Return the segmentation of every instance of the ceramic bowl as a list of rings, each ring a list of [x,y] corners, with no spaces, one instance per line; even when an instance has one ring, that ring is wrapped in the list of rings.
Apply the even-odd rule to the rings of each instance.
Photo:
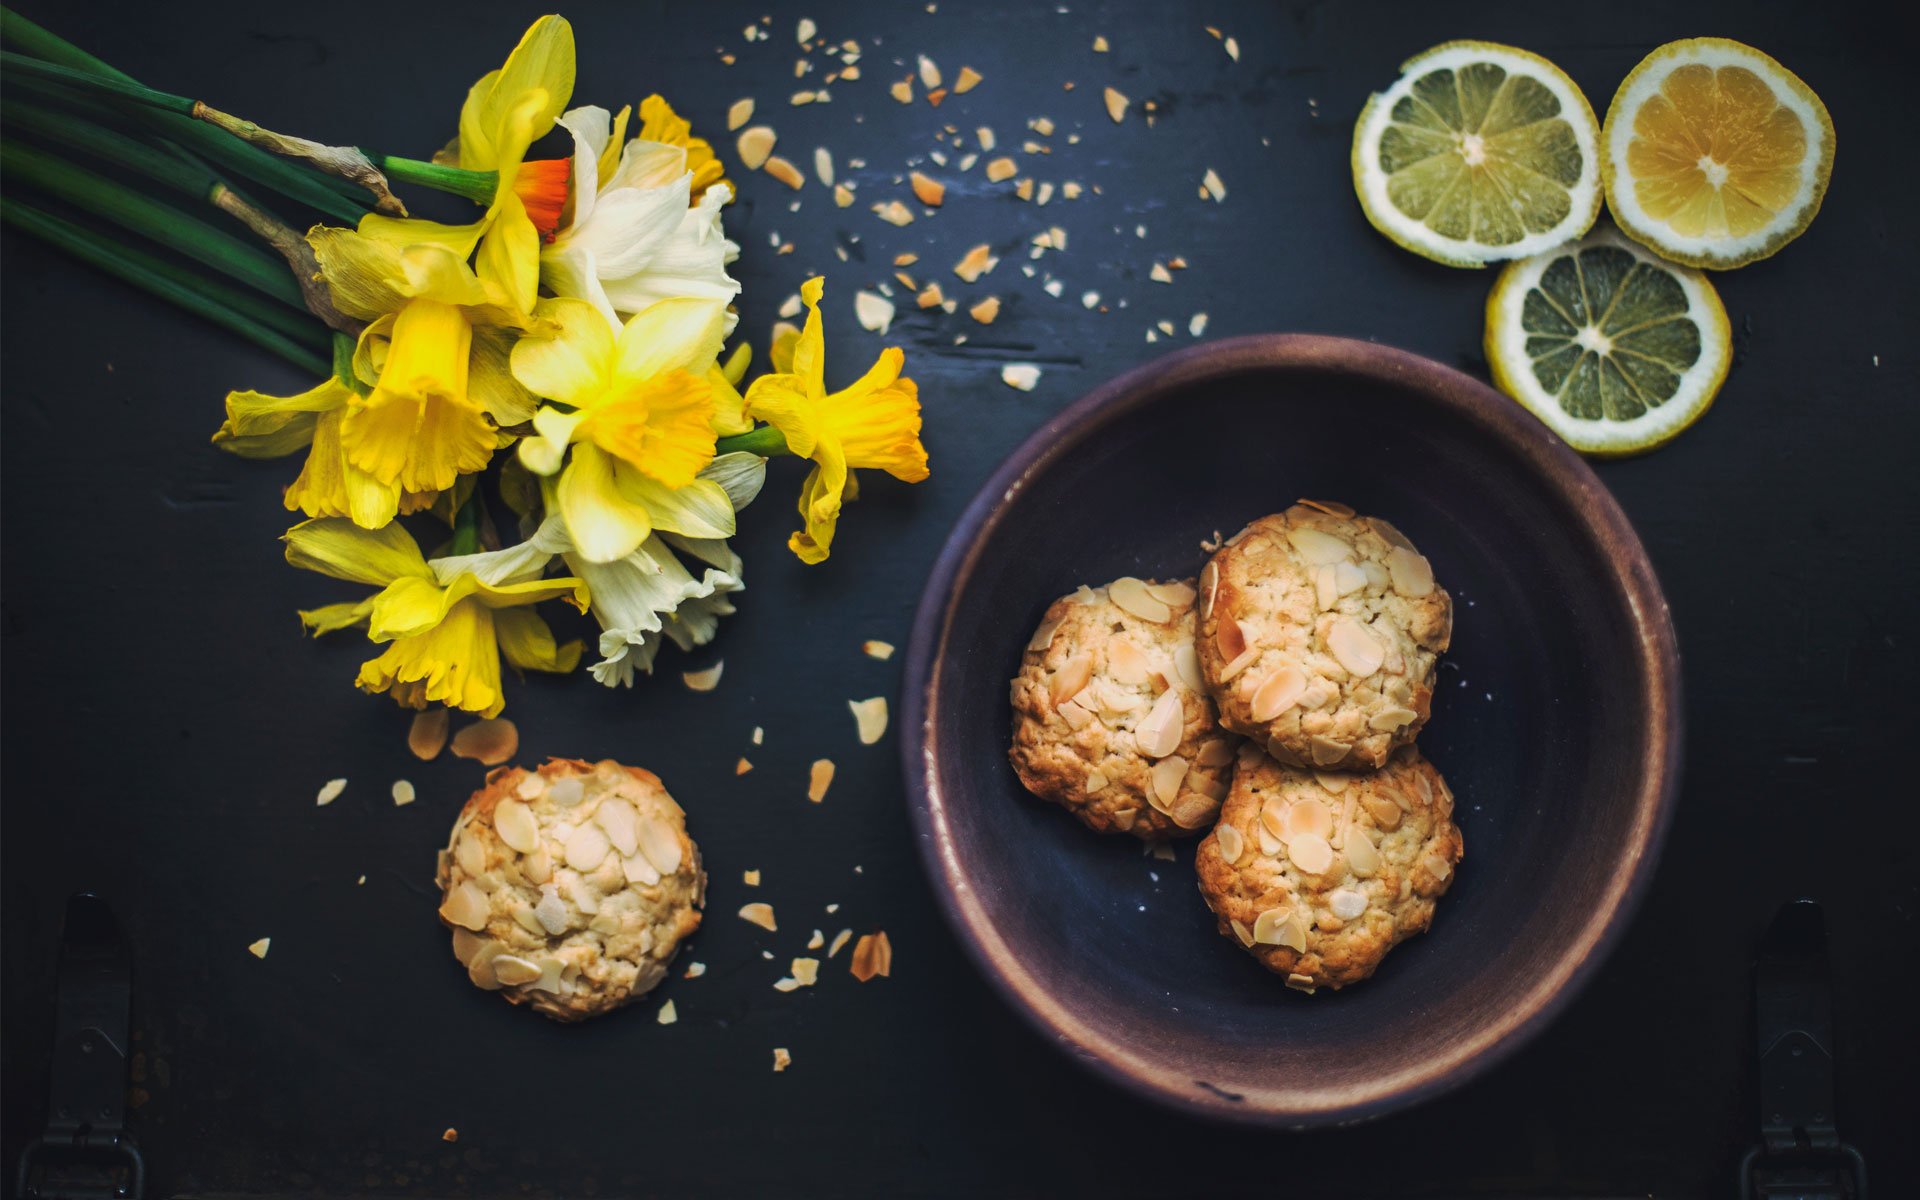
[[[920,852],[947,917],[983,973],[1052,1042],[1111,1081],[1197,1113],[1280,1126],[1328,1125],[1372,1117],[1455,1087],[1519,1048],[1599,969],[1649,881],[1674,799],[1681,753],[1680,675],[1668,610],[1639,538],[1591,469],[1533,417],[1485,384],[1416,355],[1364,342],[1306,335],[1262,335],[1193,347],[1132,370],[1070,406],[1036,432],[980,489],[941,552],[918,611],[907,660],[902,752]],[[1455,628],[1421,746],[1453,786],[1466,856],[1428,931],[1396,947],[1373,978],[1338,992],[1295,993],[1221,935],[1194,884],[1192,839],[1174,843],[1175,861],[1145,857],[1136,839],[1091,834],[1060,809],[1027,795],[1010,767],[1008,682],[1045,607],[1060,594],[1122,576],[1190,577],[1206,560],[1201,543],[1305,497],[1338,500],[1393,521],[1426,554],[1456,603]]]

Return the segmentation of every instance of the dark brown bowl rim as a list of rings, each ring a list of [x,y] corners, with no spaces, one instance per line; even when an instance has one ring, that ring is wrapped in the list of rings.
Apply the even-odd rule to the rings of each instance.
[[[1308,1128],[1372,1119],[1459,1086],[1505,1059],[1548,1025],[1597,971],[1632,919],[1651,879],[1674,807],[1682,758],[1681,681],[1676,637],[1652,564],[1626,516],[1587,463],[1519,404],[1477,379],[1408,351],[1346,337],[1279,333],[1244,336],[1183,349],[1133,368],[1082,397],[1046,422],[1000,465],[967,506],[938,555],[917,609],[906,655],[901,750],[915,841],[943,913],[985,976],[1044,1037],[1091,1070],[1146,1098],[1201,1116],[1269,1126]],[[1302,368],[1337,371],[1408,387],[1502,441],[1578,513],[1613,568],[1636,626],[1649,717],[1628,871],[1614,875],[1602,904],[1520,1003],[1480,1033],[1387,1080],[1336,1091],[1309,1105],[1264,1104],[1258,1095],[1216,1095],[1193,1087],[1191,1078],[1123,1057],[1121,1044],[1082,1024],[1021,966],[1017,953],[1001,939],[969,886],[948,838],[944,803],[935,780],[937,693],[952,598],[972,571],[986,538],[1021,487],[1097,429],[1171,391],[1208,379],[1265,369]]]

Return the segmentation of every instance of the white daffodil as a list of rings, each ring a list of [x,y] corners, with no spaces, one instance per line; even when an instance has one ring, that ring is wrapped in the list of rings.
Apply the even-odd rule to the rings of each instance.
[[[569,110],[558,121],[572,133],[575,144],[568,210],[540,255],[540,282],[555,294],[591,302],[618,330],[621,314],[634,314],[663,299],[690,297],[730,302],[742,288],[724,269],[740,252],[721,230],[721,208],[732,196],[724,181],[708,185],[696,205],[689,202],[694,178],[685,146],[634,138],[614,157],[614,123],[608,111],[593,105]],[[725,332],[730,335],[737,316],[727,313]]]

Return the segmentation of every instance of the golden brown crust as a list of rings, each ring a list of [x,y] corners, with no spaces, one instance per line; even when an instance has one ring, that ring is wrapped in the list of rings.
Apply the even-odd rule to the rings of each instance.
[[[622,1006],[659,984],[679,946],[700,924],[705,882],[697,848],[685,831],[684,814],[653,773],[607,760],[596,764],[556,757],[533,773],[517,767],[499,767],[463,807],[438,866],[442,920],[454,933],[454,953],[475,984],[562,1021],[575,1021]]]
[[[1439,772],[1411,746],[1398,749],[1380,771],[1362,774],[1316,772],[1281,764],[1249,742],[1241,747],[1232,787],[1214,831],[1197,848],[1195,861],[1201,893],[1215,914],[1220,932],[1301,991],[1323,986],[1338,989],[1369,977],[1393,945],[1429,927],[1437,898],[1447,890],[1463,852],[1463,839],[1451,819],[1453,798]]]
[[[1194,619],[1192,581],[1159,584],[1125,577],[1103,588],[1083,588],[1051,604],[1011,686],[1014,726],[1010,760],[1027,790],[1067,809],[1096,832],[1125,832],[1146,840],[1197,835],[1209,827],[1226,792],[1235,739],[1217,728],[1213,705],[1203,688],[1192,646]]]
[[[1398,746],[1410,744],[1429,716],[1437,659],[1451,640],[1451,597],[1433,581],[1430,565],[1397,530],[1382,520],[1351,515],[1343,506],[1311,507],[1304,503],[1253,522],[1215,555],[1201,575],[1196,649],[1223,726],[1254,739],[1281,761],[1311,768],[1353,770],[1378,768]]]

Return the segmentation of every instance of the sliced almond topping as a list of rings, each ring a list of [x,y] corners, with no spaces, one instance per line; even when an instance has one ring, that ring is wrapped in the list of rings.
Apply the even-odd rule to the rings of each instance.
[[[679,836],[667,821],[657,816],[648,816],[641,819],[638,828],[640,851],[663,877],[678,871],[682,861],[683,850]]]
[[[593,821],[601,827],[618,853],[624,856],[634,854],[639,845],[638,817],[632,805],[624,799],[616,796],[604,799],[595,809]]]
[[[930,207],[939,207],[944,203],[945,185],[917,171],[910,173],[910,183],[915,196],[924,204]]]
[[[1252,929],[1253,939],[1257,944],[1277,945],[1282,944],[1284,935],[1283,930],[1290,920],[1292,913],[1291,908],[1275,908],[1265,910],[1258,915]]]
[[[706,692],[714,690],[720,680],[724,665],[723,659],[707,669],[691,672],[683,672],[683,681],[688,688],[697,692]]]
[[[997,265],[998,259],[991,255],[989,245],[979,244],[970,249],[966,254],[953,268],[953,273],[969,283],[976,282],[980,276],[991,271]]]
[[[740,918],[769,931],[777,931],[774,912],[770,904],[763,902],[754,902],[742,906],[737,914]]]
[[[862,935],[856,944],[850,960],[850,971],[860,982],[865,982],[876,976],[890,976],[891,950],[890,940],[884,931],[878,931],[872,934]]]
[[[1277,836],[1272,833],[1265,822],[1263,813],[1262,823],[1256,826],[1256,830],[1260,846],[1261,854],[1270,858],[1278,855],[1284,845]]]
[[[727,127],[729,131],[737,130],[751,119],[754,109],[755,103],[752,98],[744,98],[737,101],[728,108]]]
[[[1353,552],[1352,546],[1344,540],[1310,527],[1301,526],[1289,529],[1287,535],[1288,541],[1306,562],[1313,566],[1329,565],[1349,558]]]
[[[636,852],[621,858],[623,874],[628,883],[649,886],[659,884],[661,876],[658,871],[644,855]]]
[[[491,964],[493,959],[505,951],[503,943],[489,940],[483,943],[466,962],[470,981],[484,990],[498,990],[500,985],[493,975]]]
[[[1230,925],[1237,939],[1246,947],[1252,947],[1255,943],[1253,932],[1245,923],[1237,919],[1230,919]]]
[[[543,973],[542,968],[528,960],[514,955],[502,954],[493,958],[491,964],[496,981],[504,986],[516,986],[532,982],[540,978]]]
[[[777,135],[771,127],[761,125],[748,128],[741,132],[736,141],[736,149],[742,164],[751,170],[760,169],[767,161],[777,141]]]
[[[1349,868],[1355,875],[1363,878],[1373,876],[1380,868],[1380,858],[1376,848],[1363,829],[1352,829],[1347,836],[1345,849]]]
[[[1204,742],[1197,755],[1196,762],[1202,767],[1214,767],[1223,766],[1234,759],[1234,747],[1225,737]]]
[[[1306,940],[1307,922],[1312,914],[1307,910],[1295,910],[1291,916],[1283,925],[1281,931],[1281,944],[1298,952],[1304,953],[1307,947]]]
[[[775,155],[766,158],[763,169],[765,173],[796,190],[802,188],[805,182],[804,177],[797,167],[782,157]]]
[[[1259,814],[1262,827],[1270,831],[1277,837],[1285,837],[1287,832],[1286,823],[1287,802],[1276,796],[1267,799],[1263,804]]]
[[[983,76],[970,67],[964,65],[959,71],[952,89],[955,94],[963,94],[969,91],[983,80]]]
[[[1217,591],[1219,574],[1216,562],[1210,559],[1200,573],[1198,589],[1202,601],[1198,616],[1203,620],[1208,619],[1211,615]]]
[[[1321,772],[1315,772],[1315,777],[1322,787],[1331,792],[1338,794],[1344,792],[1352,781],[1352,777],[1345,774]]]
[[[1313,976],[1297,973],[1290,973],[1285,980],[1285,987],[1311,994],[1315,992],[1317,988]]]
[[[1115,123],[1121,122],[1125,115],[1130,101],[1124,94],[1109,85],[1104,91],[1104,102],[1110,117]]]
[[[1339,597],[1335,565],[1323,565],[1313,570],[1313,576],[1318,608],[1322,611],[1328,611],[1336,608]]]
[[[1336,890],[1328,896],[1328,909],[1343,921],[1353,920],[1366,911],[1367,901],[1363,894],[1355,890],[1342,888]]]
[[[1372,559],[1364,559],[1358,564],[1368,587],[1378,591],[1383,591],[1390,586],[1391,578],[1386,568]]]
[[[1446,860],[1437,856],[1429,855],[1421,860],[1421,864],[1434,879],[1441,882],[1448,880],[1453,872],[1453,865]]]
[[[1083,729],[1093,721],[1093,713],[1071,699],[1058,705],[1056,710],[1069,726],[1075,730]]]
[[[1136,745],[1142,754],[1157,759],[1172,754],[1181,742],[1184,722],[1183,707],[1178,692],[1169,690],[1161,694],[1146,718],[1140,721],[1135,728]]]
[[[565,843],[565,859],[569,867],[584,874],[594,871],[605,858],[610,848],[610,841],[604,832],[595,825],[587,824],[576,828]]]
[[[1191,606],[1196,597],[1196,588],[1182,581],[1171,581],[1160,583],[1152,583],[1145,585],[1146,592],[1171,608],[1179,609]]]
[[[1356,510],[1342,503],[1301,498],[1298,503],[1339,518],[1350,519],[1356,516]]]
[[[1416,711],[1404,708],[1390,708],[1376,714],[1369,720],[1369,727],[1375,731],[1390,732],[1396,731],[1419,717]]]
[[[1173,804],[1180,792],[1180,788],[1189,768],[1188,760],[1176,755],[1160,759],[1151,770],[1152,794],[1158,802],[1155,807],[1165,809]]]
[[[485,929],[489,911],[488,895],[470,880],[462,883],[447,893],[438,914],[452,924],[476,931]]]
[[[1197,692],[1204,692],[1204,678],[1200,667],[1196,649],[1191,641],[1181,643],[1175,648],[1174,657],[1175,670],[1184,684],[1189,688]]]
[[[436,757],[446,745],[450,720],[449,710],[441,707],[423,711],[417,714],[412,721],[408,739],[409,749],[419,759],[430,760]]]
[[[1381,518],[1369,517],[1366,521],[1383,539],[1393,545],[1417,552],[1410,540],[1392,524]]]
[[[1284,666],[1272,672],[1254,693],[1251,699],[1251,713],[1253,720],[1261,722],[1270,721],[1295,705],[1306,688],[1307,681],[1304,673],[1298,666]]]
[[[322,806],[329,805],[342,794],[349,781],[344,777],[328,781],[319,791],[316,798],[316,806]]]
[[[1365,678],[1379,670],[1385,659],[1385,648],[1360,622],[1348,617],[1339,617],[1329,627],[1326,639],[1328,648],[1344,669],[1357,678]]]
[[[1131,686],[1145,685],[1152,668],[1152,662],[1142,650],[1131,641],[1116,639],[1107,645],[1107,669],[1112,678],[1121,683]]]
[[[552,856],[548,849],[543,846],[525,857],[520,866],[521,873],[526,880],[536,885],[546,883],[552,876]]]
[[[984,325],[991,325],[1000,313],[1001,301],[997,296],[990,296],[969,308],[969,314],[975,321]]]
[[[1220,681],[1222,685],[1226,684],[1236,677],[1260,657],[1260,651],[1256,648],[1249,648],[1222,667]]]
[[[1215,636],[1215,646],[1221,658],[1230,662],[1239,658],[1248,648],[1244,634],[1235,618],[1229,615],[1222,615],[1219,619]]]
[[[514,850],[528,855],[539,848],[540,840],[537,823],[531,812],[524,804],[512,799],[503,799],[494,807],[493,822],[496,831],[503,842]]]
[[[1237,864],[1245,848],[1243,836],[1235,826],[1222,824],[1215,831],[1216,844],[1225,863],[1230,866]]]
[[[835,775],[835,766],[831,759],[822,759],[814,762],[811,767],[808,794],[809,800],[815,803],[822,802]]]
[[[1108,586],[1109,596],[1113,603],[1124,611],[1143,620],[1158,623],[1165,623],[1171,619],[1172,613],[1168,605],[1155,597],[1144,582],[1134,577],[1121,577]]]
[[[1104,773],[1096,769],[1088,773],[1085,782],[1086,792],[1090,795],[1106,788],[1110,782]]]
[[[1348,755],[1352,747],[1322,735],[1316,735],[1309,740],[1310,756],[1316,765],[1330,766],[1343,761]]]
[[[1401,822],[1403,815],[1402,809],[1389,798],[1370,794],[1362,797],[1362,803],[1379,827],[1384,830],[1394,830]]]
[[[1316,799],[1309,798],[1297,801],[1288,809],[1285,819],[1285,828],[1279,831],[1284,840],[1310,834],[1326,838],[1331,834],[1333,825],[1332,814],[1327,805]]]
[[[571,807],[579,803],[584,793],[584,786],[578,777],[569,776],[554,781],[549,789],[549,796],[560,807]]]
[[[1288,855],[1299,869],[1309,874],[1321,874],[1329,869],[1333,860],[1333,850],[1325,837],[1315,833],[1307,833],[1285,839]]]
[[[453,858],[467,875],[474,877],[484,874],[488,866],[486,849],[481,840],[470,831],[463,829],[454,841]],[[498,823],[496,811],[496,827]]]
[[[984,169],[984,173],[990,182],[1001,182],[1011,178],[1017,173],[1017,166],[1011,157],[1002,157],[988,161]]]
[[[555,885],[549,883],[541,886],[541,898],[534,908],[535,917],[550,936],[558,936],[566,932],[569,922],[565,903],[561,898]]]
[[[884,735],[888,724],[888,707],[885,697],[874,697],[860,701],[849,701],[848,705],[856,721],[858,737],[863,745],[873,745]]]
[[[1431,593],[1435,585],[1430,562],[1412,549],[1396,545],[1388,552],[1387,565],[1394,589],[1400,595],[1410,597],[1422,597]]]

